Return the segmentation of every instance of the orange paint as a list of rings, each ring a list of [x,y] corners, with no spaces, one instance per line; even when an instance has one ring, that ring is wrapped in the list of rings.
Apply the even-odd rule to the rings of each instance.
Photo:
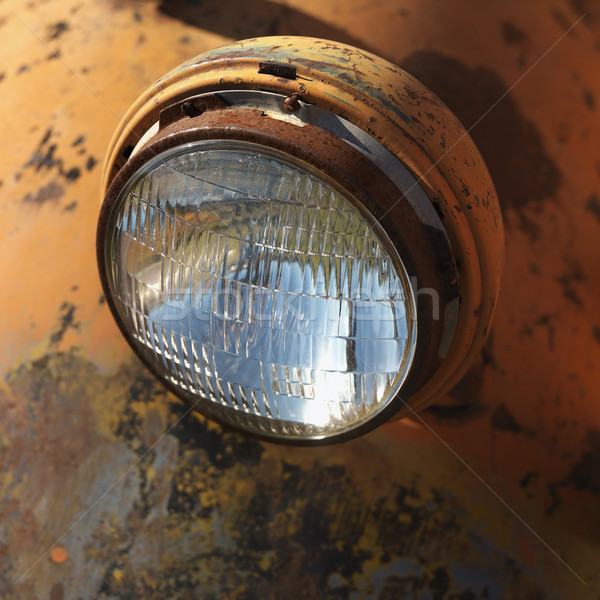
[[[66,561],[69,555],[65,549],[59,546],[54,546],[50,552],[50,559],[55,563],[60,564]]]

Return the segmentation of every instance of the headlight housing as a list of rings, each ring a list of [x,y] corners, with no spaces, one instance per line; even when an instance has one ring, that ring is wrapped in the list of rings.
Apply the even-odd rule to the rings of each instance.
[[[391,417],[424,406],[458,380],[483,342],[495,302],[502,258],[502,228],[496,197],[484,164],[467,134],[440,101],[409,75],[379,58],[350,47],[307,38],[264,38],[227,45],[185,64],[157,83],[133,106],[113,140],[105,171],[105,196],[98,227],[98,262],[105,293],[119,326],[138,355],[173,391],[207,415],[261,437],[295,443],[341,441],[369,430]]]

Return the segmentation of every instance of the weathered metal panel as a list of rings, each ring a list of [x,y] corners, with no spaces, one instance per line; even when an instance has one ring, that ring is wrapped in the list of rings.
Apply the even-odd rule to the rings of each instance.
[[[340,599],[597,598],[600,594],[600,372],[600,208],[599,181],[600,15],[597,3],[569,0],[494,3],[376,0],[217,2],[35,1],[0,1],[0,104],[3,110],[0,173],[0,371],[0,598],[99,598],[323,598]],[[489,167],[502,203],[507,233],[506,273],[492,334],[481,359],[444,404],[414,419],[394,423],[351,443],[326,448],[294,449],[259,443],[192,416],[150,377],[121,340],[101,296],[94,250],[101,162],[118,120],[140,91],[180,62],[229,40],[272,33],[314,35],[353,43],[390,58],[429,85],[469,128]]]

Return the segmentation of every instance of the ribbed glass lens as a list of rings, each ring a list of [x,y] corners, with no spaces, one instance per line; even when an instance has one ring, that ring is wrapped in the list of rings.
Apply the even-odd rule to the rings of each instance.
[[[144,165],[122,190],[111,212],[106,243],[107,266],[112,296],[133,342],[148,361],[200,411],[247,430],[270,436],[301,439],[326,437],[355,428],[382,410],[396,395],[410,367],[416,341],[413,294],[399,256],[378,223],[345,192],[309,166],[285,154],[253,144],[221,141],[190,144],[169,150]]]

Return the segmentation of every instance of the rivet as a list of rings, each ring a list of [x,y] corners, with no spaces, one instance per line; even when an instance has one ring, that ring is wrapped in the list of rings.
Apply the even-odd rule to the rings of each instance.
[[[283,105],[286,110],[290,112],[297,112],[300,108],[300,95],[294,92],[292,95],[285,98],[283,102]]]
[[[192,100],[190,101],[186,101],[181,105],[181,109],[183,113],[189,117],[195,117],[200,115],[207,110],[207,106],[204,102],[196,100]]]

